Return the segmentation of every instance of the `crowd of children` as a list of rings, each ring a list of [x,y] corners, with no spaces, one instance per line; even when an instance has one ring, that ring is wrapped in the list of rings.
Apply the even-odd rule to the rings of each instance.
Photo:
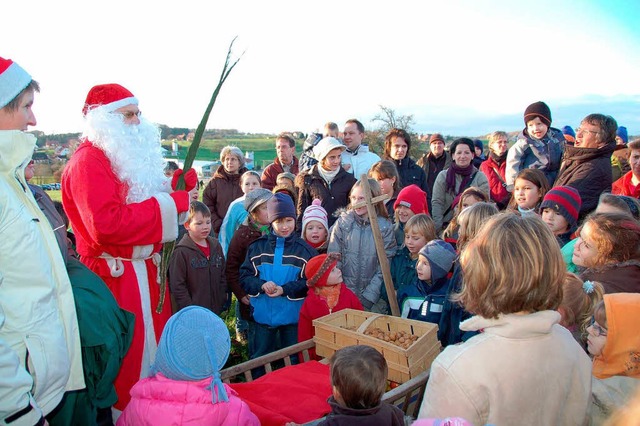
[[[631,318],[639,313],[640,240],[639,203],[631,197],[603,194],[596,212],[581,223],[581,194],[572,186],[551,186],[559,169],[564,140],[561,131],[550,127],[551,116],[544,102],[530,105],[525,116],[526,127],[513,147],[507,151],[505,132],[492,133],[491,188],[473,186],[478,171],[466,155],[474,143],[459,139],[453,159],[461,164],[442,183],[451,186],[450,201],[437,200],[442,222],[440,234],[429,212],[426,193],[413,183],[402,188],[393,155],[371,166],[367,195],[363,181],[358,178],[349,191],[346,207],[328,215],[318,194],[305,187],[293,187],[293,176],[283,173],[273,191],[261,189],[255,174],[248,172],[241,177],[245,196],[231,204],[222,228],[229,246],[225,262],[220,244],[209,236],[212,221],[201,203],[193,202],[185,227],[189,233],[176,248],[170,272],[172,290],[178,309],[197,304],[219,315],[228,286],[239,302],[239,340],[247,339],[249,356],[254,358],[314,337],[313,320],[346,308],[389,313],[389,300],[373,236],[372,219],[378,224],[402,318],[438,324],[438,338],[445,349],[434,363],[419,417],[443,418],[458,415],[460,424],[504,424],[519,423],[578,424],[589,417],[598,424],[624,404],[640,382],[640,346]],[[322,424],[403,424],[402,413],[380,402],[387,376],[384,358],[372,348],[358,346],[341,349],[330,359],[333,396],[329,401],[331,412]],[[321,169],[316,178],[343,172],[326,158],[342,151],[332,140],[318,142]],[[378,197],[374,217],[370,217],[364,200]],[[305,197],[302,210],[295,211],[295,197]],[[160,369],[154,380],[169,380]],[[196,288],[201,281],[210,283],[211,289]]]

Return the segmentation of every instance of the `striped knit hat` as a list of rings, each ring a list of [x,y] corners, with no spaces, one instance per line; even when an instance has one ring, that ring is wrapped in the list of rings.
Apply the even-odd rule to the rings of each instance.
[[[3,108],[12,101],[31,83],[32,79],[28,73],[16,63],[11,60],[0,57],[0,109]]]
[[[547,192],[540,206],[540,211],[542,211],[546,208],[550,208],[565,218],[569,224],[571,230],[576,226],[582,202],[579,192],[574,188],[567,186],[556,186]]]

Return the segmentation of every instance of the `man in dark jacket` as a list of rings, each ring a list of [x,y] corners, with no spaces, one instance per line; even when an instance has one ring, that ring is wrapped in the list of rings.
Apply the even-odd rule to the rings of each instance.
[[[582,206],[579,213],[581,219],[596,208],[601,193],[611,191],[612,181],[611,156],[616,144],[615,140],[617,127],[617,123],[613,117],[600,114],[590,114],[583,119],[580,126],[577,130],[575,144],[566,146],[564,155],[560,170],[554,186],[566,185],[577,189],[582,199]]]
[[[276,179],[279,174],[285,172],[289,172],[295,175],[299,174],[299,163],[298,159],[295,155],[295,139],[290,135],[286,133],[282,133],[277,136],[275,145],[277,156],[274,161],[265,168],[262,174],[262,187],[271,191],[276,185]]]
[[[433,187],[437,176],[441,171],[449,167],[452,161],[451,156],[448,152],[445,151],[445,143],[444,138],[440,133],[435,133],[431,135],[429,142],[430,148],[430,152],[424,155],[417,161],[417,165],[421,166],[425,172],[427,180],[427,195],[429,211],[431,211],[431,203]]]

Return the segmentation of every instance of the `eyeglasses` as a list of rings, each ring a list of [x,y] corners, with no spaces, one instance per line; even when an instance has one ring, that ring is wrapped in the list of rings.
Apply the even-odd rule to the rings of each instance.
[[[592,316],[590,324],[591,328],[592,327],[595,332],[597,336],[607,336],[607,330],[596,323],[595,318]]]
[[[142,112],[138,110],[137,112],[129,111],[119,112],[125,119],[130,120],[134,118],[135,117],[140,117],[142,113]]]
[[[601,132],[597,131],[594,131],[582,128],[577,128],[576,131],[576,133],[590,133],[594,135],[597,135]]]

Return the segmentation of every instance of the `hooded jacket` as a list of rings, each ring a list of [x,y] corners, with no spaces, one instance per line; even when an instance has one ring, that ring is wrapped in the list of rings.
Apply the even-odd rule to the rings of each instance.
[[[169,267],[169,281],[171,292],[175,299],[178,310],[191,305],[196,305],[204,307],[219,315],[227,298],[227,286],[225,270],[225,261],[221,245],[209,235],[207,239],[210,251],[210,255],[208,259],[188,234],[182,238],[173,251]]]
[[[570,186],[578,190],[583,203],[579,211],[581,219],[597,207],[600,195],[604,192],[610,192],[612,187],[612,172],[610,158],[615,146],[613,142],[599,148],[583,148],[567,145],[561,167],[557,178],[553,186]]]
[[[593,361],[593,377],[592,384],[593,402],[591,408],[592,424],[599,424],[612,414],[616,409],[624,405],[640,386],[640,335],[638,331],[638,319],[640,315],[640,294],[617,293],[604,295],[604,300],[607,322],[607,334],[606,341],[601,354],[595,357]]]
[[[430,376],[419,413],[419,418],[442,418],[454,414],[465,419],[475,425],[585,425],[591,394],[591,361],[568,330],[559,325],[560,313],[547,310],[524,315],[512,314],[501,315],[496,319],[487,319],[476,315],[460,324],[462,330],[483,331],[462,344],[448,346],[432,363]]]
[[[220,230],[223,220],[232,201],[242,196],[243,194],[240,184],[240,178],[243,173],[247,171],[246,167],[240,168],[236,174],[229,174],[222,165],[216,171],[213,177],[204,189],[202,197],[203,202],[210,210],[212,217],[212,229],[217,234]]]
[[[380,299],[382,286],[384,286],[381,268],[377,255],[372,229],[368,217],[362,218],[352,210],[342,213],[331,230],[328,253],[338,252],[342,255],[337,267],[342,271],[343,280],[346,286],[356,294],[365,308],[368,309]],[[396,243],[391,222],[387,218],[377,217],[384,244],[387,258],[391,258],[396,253]]]
[[[73,294],[60,250],[48,220],[38,206],[24,177],[24,169],[32,156],[36,137],[20,131],[0,131],[0,368],[0,423],[8,423],[13,416],[12,425],[35,425],[42,416],[51,412],[61,400],[65,392],[84,388],[79,332]]]

